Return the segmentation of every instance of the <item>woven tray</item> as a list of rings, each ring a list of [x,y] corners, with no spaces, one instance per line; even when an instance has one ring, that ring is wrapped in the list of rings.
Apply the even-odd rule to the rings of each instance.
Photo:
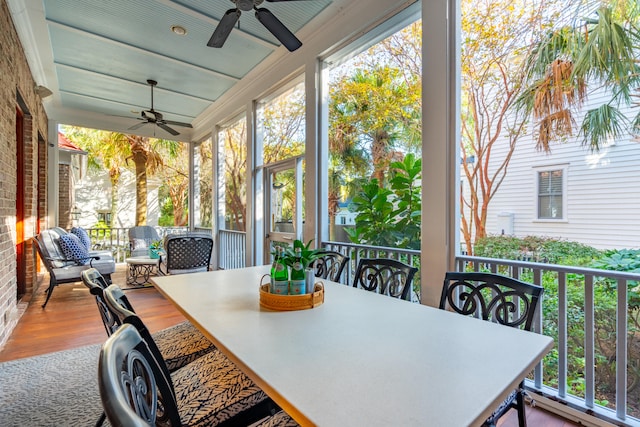
[[[269,284],[261,284],[259,292],[260,296],[260,305],[265,308],[277,311],[287,311],[311,309],[323,304],[324,300],[324,287],[322,282],[320,282],[315,284],[314,292],[310,294],[294,295],[287,295],[273,294],[269,292]]]

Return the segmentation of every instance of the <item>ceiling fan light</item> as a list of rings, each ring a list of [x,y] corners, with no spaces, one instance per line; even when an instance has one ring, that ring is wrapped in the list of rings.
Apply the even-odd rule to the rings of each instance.
[[[187,34],[187,29],[179,25],[173,25],[170,27],[172,32],[178,35],[183,36]]]

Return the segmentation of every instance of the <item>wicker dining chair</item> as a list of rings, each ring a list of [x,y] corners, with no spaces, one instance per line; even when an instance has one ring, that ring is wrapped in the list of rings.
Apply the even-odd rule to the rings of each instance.
[[[360,288],[370,291],[409,301],[411,298],[411,290],[413,278],[418,269],[396,260],[390,259],[370,259],[364,258],[359,261],[354,278],[353,287]]]
[[[476,272],[446,272],[444,281],[439,308],[448,309],[460,314],[498,323],[506,326],[518,328],[528,331],[532,331],[536,312],[543,295],[543,288],[539,286],[497,274]],[[495,427],[498,420],[511,408],[516,408],[518,415],[519,427],[527,427],[524,398],[526,393],[523,379],[516,390],[512,392],[484,423],[483,427]]]
[[[329,280],[335,282],[341,282],[341,280],[344,269],[350,258],[347,256],[335,251],[318,251],[318,258],[314,261],[313,266],[315,277]]]
[[[170,235],[165,238],[165,254],[161,256],[159,267],[159,271],[162,275],[191,273],[209,270],[211,257],[213,246],[213,239],[211,235],[204,233],[191,233],[187,234],[182,234]]]
[[[178,378],[168,376],[162,366],[163,360],[157,358],[150,343],[144,339],[138,328],[130,324],[123,324],[107,340],[102,347],[98,362],[98,382],[101,399],[105,413],[112,425],[137,427],[160,426],[174,427],[186,425],[217,425],[236,426],[247,425],[252,422],[252,418],[238,416],[234,417],[228,416],[234,411],[233,402],[240,400],[232,388],[218,390],[206,387],[212,385],[205,380],[212,377],[211,372],[195,374],[191,369],[183,374],[189,374],[189,379],[181,373],[175,374]],[[227,401],[229,406],[218,413],[200,413],[198,419],[188,418],[193,414],[196,402],[185,400],[189,396],[212,399],[204,406],[209,409],[214,401]],[[298,425],[288,415],[281,411],[273,416],[265,415],[258,426],[288,427]],[[197,387],[186,393],[181,384],[191,384]]]

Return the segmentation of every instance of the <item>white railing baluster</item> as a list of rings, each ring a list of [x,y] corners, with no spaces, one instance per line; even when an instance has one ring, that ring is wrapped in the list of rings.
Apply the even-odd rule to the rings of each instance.
[[[627,396],[627,367],[628,363],[627,348],[628,319],[627,318],[628,308],[627,289],[628,281],[623,279],[618,279],[617,284],[617,288],[618,296],[617,300],[616,339],[616,412],[618,417],[623,420],[626,418]]]
[[[595,338],[594,327],[595,327],[593,275],[585,275],[585,285],[584,290],[585,296],[584,300],[585,324],[585,341],[584,345],[585,371],[585,405],[589,408],[594,408],[595,374]]]
[[[568,340],[567,308],[568,304],[567,297],[567,293],[566,272],[558,272],[558,344],[558,395],[561,397],[566,397],[567,393],[567,372],[568,366],[567,362]]]

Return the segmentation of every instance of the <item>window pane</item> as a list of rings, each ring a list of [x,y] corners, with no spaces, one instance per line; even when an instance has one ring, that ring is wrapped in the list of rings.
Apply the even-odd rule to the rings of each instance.
[[[563,203],[562,197],[563,189],[563,183],[562,170],[555,170],[553,171],[547,171],[539,172],[539,189],[538,218],[545,219],[559,219],[563,218],[563,213],[562,209]]]
[[[405,173],[392,164],[410,159],[421,160],[421,139],[422,21],[414,21],[387,36],[380,34],[376,42],[352,57],[333,59],[329,67],[328,126],[329,165],[328,169],[328,211],[324,220],[329,223],[329,240],[381,246],[415,249],[420,248],[420,180],[416,175],[410,184],[416,193],[403,192],[398,188],[373,210],[371,206],[357,205],[353,201],[368,199],[359,196],[365,188],[391,189],[394,176]],[[390,207],[403,202],[408,210],[396,214],[367,216],[367,212],[394,212]],[[358,232],[347,235],[347,228]],[[355,228],[346,224],[356,224]]]
[[[263,147],[263,163],[268,164],[299,155],[304,154],[305,136],[305,103],[304,82],[300,82],[286,91],[271,99],[260,102],[257,111],[258,132],[261,136]]]
[[[220,229],[242,231],[246,230],[246,128],[246,120],[243,116],[227,126],[221,128],[218,134],[219,152],[219,184],[220,199],[225,201],[219,204],[219,216],[224,218],[224,223],[219,224]]]
[[[194,154],[194,165],[195,183],[194,206],[195,212],[194,216],[195,226],[202,228],[211,228],[212,224],[212,176],[213,172],[212,165],[212,139],[208,138],[198,145]]]

